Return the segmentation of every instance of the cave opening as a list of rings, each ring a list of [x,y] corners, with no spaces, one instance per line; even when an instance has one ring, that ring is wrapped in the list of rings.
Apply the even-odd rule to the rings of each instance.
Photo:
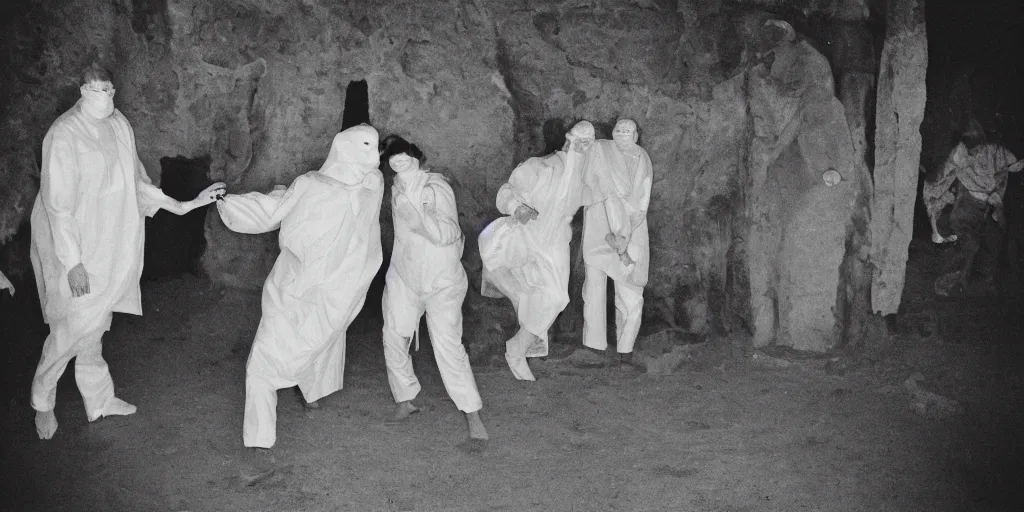
[[[380,305],[382,300],[385,283],[385,276],[390,263],[390,258],[392,246],[393,229],[390,221],[389,192],[391,180],[390,173],[384,170],[383,161],[381,167],[384,174],[385,186],[385,195],[382,205],[380,218],[383,259],[381,266],[370,285],[362,308],[358,317],[375,319],[382,322],[383,318]],[[368,86],[366,80],[353,80],[347,85],[346,90],[341,130],[349,128],[363,123],[370,124]],[[383,138],[387,134],[381,133],[379,137]]]
[[[364,123],[369,124],[369,109],[368,86],[365,80],[350,81],[346,88],[345,102],[343,113],[341,130]]]
[[[197,275],[201,273],[200,259],[206,248],[205,227],[207,206],[180,216],[161,210],[152,217],[146,219],[146,230],[143,279],[149,281],[174,277],[186,273]],[[210,157],[204,156],[194,159],[179,156],[161,158],[161,190],[170,197],[179,201],[189,201],[212,183],[209,177]]]

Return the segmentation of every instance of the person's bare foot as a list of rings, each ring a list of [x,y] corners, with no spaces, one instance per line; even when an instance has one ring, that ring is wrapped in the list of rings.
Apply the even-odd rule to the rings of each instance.
[[[247,486],[252,486],[272,476],[276,470],[276,460],[271,450],[266,448],[247,448],[245,459],[239,474],[243,484]]]
[[[421,412],[426,408],[414,405],[411,400],[397,403],[394,414],[385,424],[392,425],[401,424],[413,414]]]
[[[530,381],[534,381],[536,380],[529,366],[525,357],[519,356],[515,356],[507,352],[505,354],[505,358],[508,365],[515,378],[519,380]]]
[[[485,441],[489,439],[488,434],[479,416],[479,410],[465,414],[470,439],[476,439]]]
[[[125,416],[133,414],[137,411],[136,406],[130,404],[116,397],[111,397],[105,405],[99,417],[114,416]]]
[[[465,414],[468,430],[468,439],[456,445],[462,451],[473,454],[482,452],[486,449],[489,438],[488,434],[479,416],[479,411],[470,412]]]
[[[42,440],[47,440],[52,439],[58,427],[58,423],[55,416],[54,410],[48,411],[37,411],[35,417],[35,425],[38,436]]]

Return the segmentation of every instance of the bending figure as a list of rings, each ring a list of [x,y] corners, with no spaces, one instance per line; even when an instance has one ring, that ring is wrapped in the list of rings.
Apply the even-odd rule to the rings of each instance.
[[[309,403],[342,389],[345,359],[346,331],[362,307],[369,285],[382,262],[379,216],[384,184],[378,167],[378,135],[374,128],[361,124],[335,135],[327,160],[320,169],[298,176],[287,189],[264,194],[255,192],[238,195],[230,194],[217,203],[220,216],[228,228],[239,233],[262,233],[280,229],[279,240],[281,252],[263,287],[261,318],[246,367],[246,392],[242,442],[247,447],[267,449],[275,445],[277,390],[297,386]],[[271,471],[272,457],[257,449],[253,477]]]
[[[530,158],[514,169],[507,183],[500,188],[496,200],[497,207],[505,216],[488,225],[478,237],[483,266],[481,294],[491,297],[508,297],[514,306],[520,327],[516,334],[506,342],[506,360],[514,376],[521,380],[535,380],[525,358],[546,356],[548,352],[548,329],[568,303],[569,249],[572,233],[570,224],[573,216],[581,205],[582,181],[581,169],[585,153],[595,139],[594,127],[587,121],[579,121],[566,136],[567,141],[563,149],[545,157]]]

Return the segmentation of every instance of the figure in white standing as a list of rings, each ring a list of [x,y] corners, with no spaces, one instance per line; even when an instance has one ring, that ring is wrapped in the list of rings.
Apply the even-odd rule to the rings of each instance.
[[[152,183],[137,155],[134,133],[127,119],[113,106],[114,89],[109,73],[95,65],[85,71],[80,82],[80,100],[53,123],[43,141],[40,189],[31,214],[31,257],[45,321],[51,327],[31,387],[31,404],[36,411],[35,426],[40,439],[50,439],[59,427],[54,412],[57,384],[70,360],[75,358],[75,379],[84,401],[89,422],[105,416],[133,414],[137,408],[116,397],[110,372],[102,354],[101,336],[110,328],[113,312],[142,315],[139,281],[142,272],[144,241],[144,218],[162,209],[181,215],[213,202],[225,190],[222,183],[212,185],[191,201],[179,202],[167,196]]]
[[[506,342],[506,360],[514,376],[521,380],[536,380],[525,358],[546,356],[548,352],[548,330],[568,303],[569,249],[572,233],[570,224],[573,216],[581,205],[582,181],[582,166],[585,153],[595,139],[594,127],[587,121],[579,121],[566,136],[567,141],[563,149],[545,157],[530,158],[514,169],[507,183],[499,189],[495,204],[505,216],[490,223],[478,237],[483,269],[481,294],[492,297],[508,297],[515,308],[520,327],[516,334]]]
[[[462,304],[468,288],[468,279],[461,263],[464,239],[459,223],[454,193],[444,176],[419,168],[425,157],[418,147],[393,134],[381,144],[381,154],[395,174],[391,203],[393,214],[395,239],[382,302],[384,317],[383,339],[389,385],[396,403],[394,422],[403,421],[422,408],[411,402],[421,390],[409,352],[411,341],[418,338],[420,319],[425,313],[430,340],[445,388],[458,409],[466,415],[469,440],[463,446],[471,450],[482,449],[488,435],[479,415],[482,404],[467,353],[462,343]]]
[[[638,136],[636,123],[629,119],[619,119],[613,130],[613,140],[597,140],[589,152],[584,169],[584,223],[582,249],[586,272],[583,290],[584,308],[583,345],[590,349],[603,352],[607,347],[606,291],[608,278],[614,280],[616,335],[616,350],[624,360],[631,355],[640,327],[643,302],[643,290],[648,278],[649,262],[649,238],[646,218],[652,188],[652,164],[647,152],[637,144]]]

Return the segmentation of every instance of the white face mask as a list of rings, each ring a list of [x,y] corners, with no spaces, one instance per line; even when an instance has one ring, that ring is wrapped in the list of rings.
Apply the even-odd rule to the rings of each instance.
[[[618,122],[613,130],[612,136],[617,146],[624,149],[630,147],[635,144],[637,137],[636,128],[632,123],[626,122]]]
[[[94,81],[82,86],[80,90],[82,97],[82,108],[85,113],[96,119],[104,119],[110,116],[114,110],[113,98],[115,93],[115,90],[110,82],[100,82]]]
[[[390,157],[388,162],[392,170],[399,174],[407,172],[414,171],[419,169],[419,160],[405,153],[400,153]]]

